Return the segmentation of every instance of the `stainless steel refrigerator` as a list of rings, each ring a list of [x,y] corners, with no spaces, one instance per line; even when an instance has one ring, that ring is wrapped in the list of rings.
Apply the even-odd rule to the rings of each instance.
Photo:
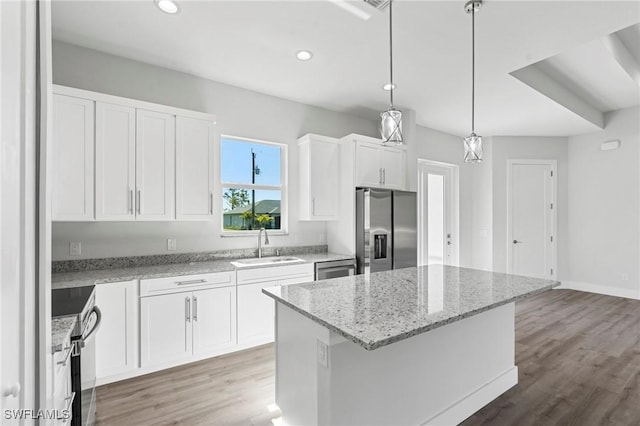
[[[401,191],[370,188],[356,188],[356,246],[357,268],[358,274],[411,267],[415,267],[417,263],[417,205],[415,192]]]

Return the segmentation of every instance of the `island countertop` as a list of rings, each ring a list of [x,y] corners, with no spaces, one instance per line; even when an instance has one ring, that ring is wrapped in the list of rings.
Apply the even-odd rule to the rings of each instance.
[[[376,349],[393,343],[472,316],[499,306],[540,293],[560,285],[558,281],[546,280],[450,266],[431,265],[318,281],[311,283],[265,288],[262,292],[303,315],[369,350]]]

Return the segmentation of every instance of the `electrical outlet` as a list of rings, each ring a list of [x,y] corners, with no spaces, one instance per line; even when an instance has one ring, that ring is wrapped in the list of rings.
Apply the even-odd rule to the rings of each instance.
[[[628,281],[629,278],[628,273],[621,273],[621,281]]]
[[[81,243],[79,242],[70,242],[69,245],[69,255],[72,256],[77,256],[81,255],[82,250],[81,249]]]
[[[319,364],[327,368],[328,368],[328,356],[329,358],[328,349],[328,345],[325,343],[319,340],[317,340],[317,360]]]
[[[171,239],[167,239],[167,250],[170,251],[175,251],[177,247],[177,242],[175,238],[169,238]]]
[[[319,233],[318,235],[318,239],[319,243],[326,243],[326,234],[324,233]]]

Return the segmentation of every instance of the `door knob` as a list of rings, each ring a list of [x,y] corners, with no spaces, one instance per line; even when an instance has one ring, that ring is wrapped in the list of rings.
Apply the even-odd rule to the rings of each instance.
[[[513,244],[519,244],[524,242],[520,241],[514,239],[513,242]]]

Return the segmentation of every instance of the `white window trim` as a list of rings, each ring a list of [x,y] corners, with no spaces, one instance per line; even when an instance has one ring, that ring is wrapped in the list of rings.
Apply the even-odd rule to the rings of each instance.
[[[288,145],[285,143],[280,143],[250,138],[221,134],[218,145],[218,163],[220,190],[219,204],[221,208],[221,214],[219,224],[221,233],[221,237],[241,237],[254,236],[258,234],[260,230],[230,231],[224,229],[224,202],[222,196],[224,188],[228,188],[264,190],[275,190],[281,192],[281,229],[277,230],[268,230],[269,235],[288,235]],[[266,185],[226,182],[222,180],[222,139],[230,139],[245,142],[275,146],[281,148],[280,164],[281,178],[281,185]]]

